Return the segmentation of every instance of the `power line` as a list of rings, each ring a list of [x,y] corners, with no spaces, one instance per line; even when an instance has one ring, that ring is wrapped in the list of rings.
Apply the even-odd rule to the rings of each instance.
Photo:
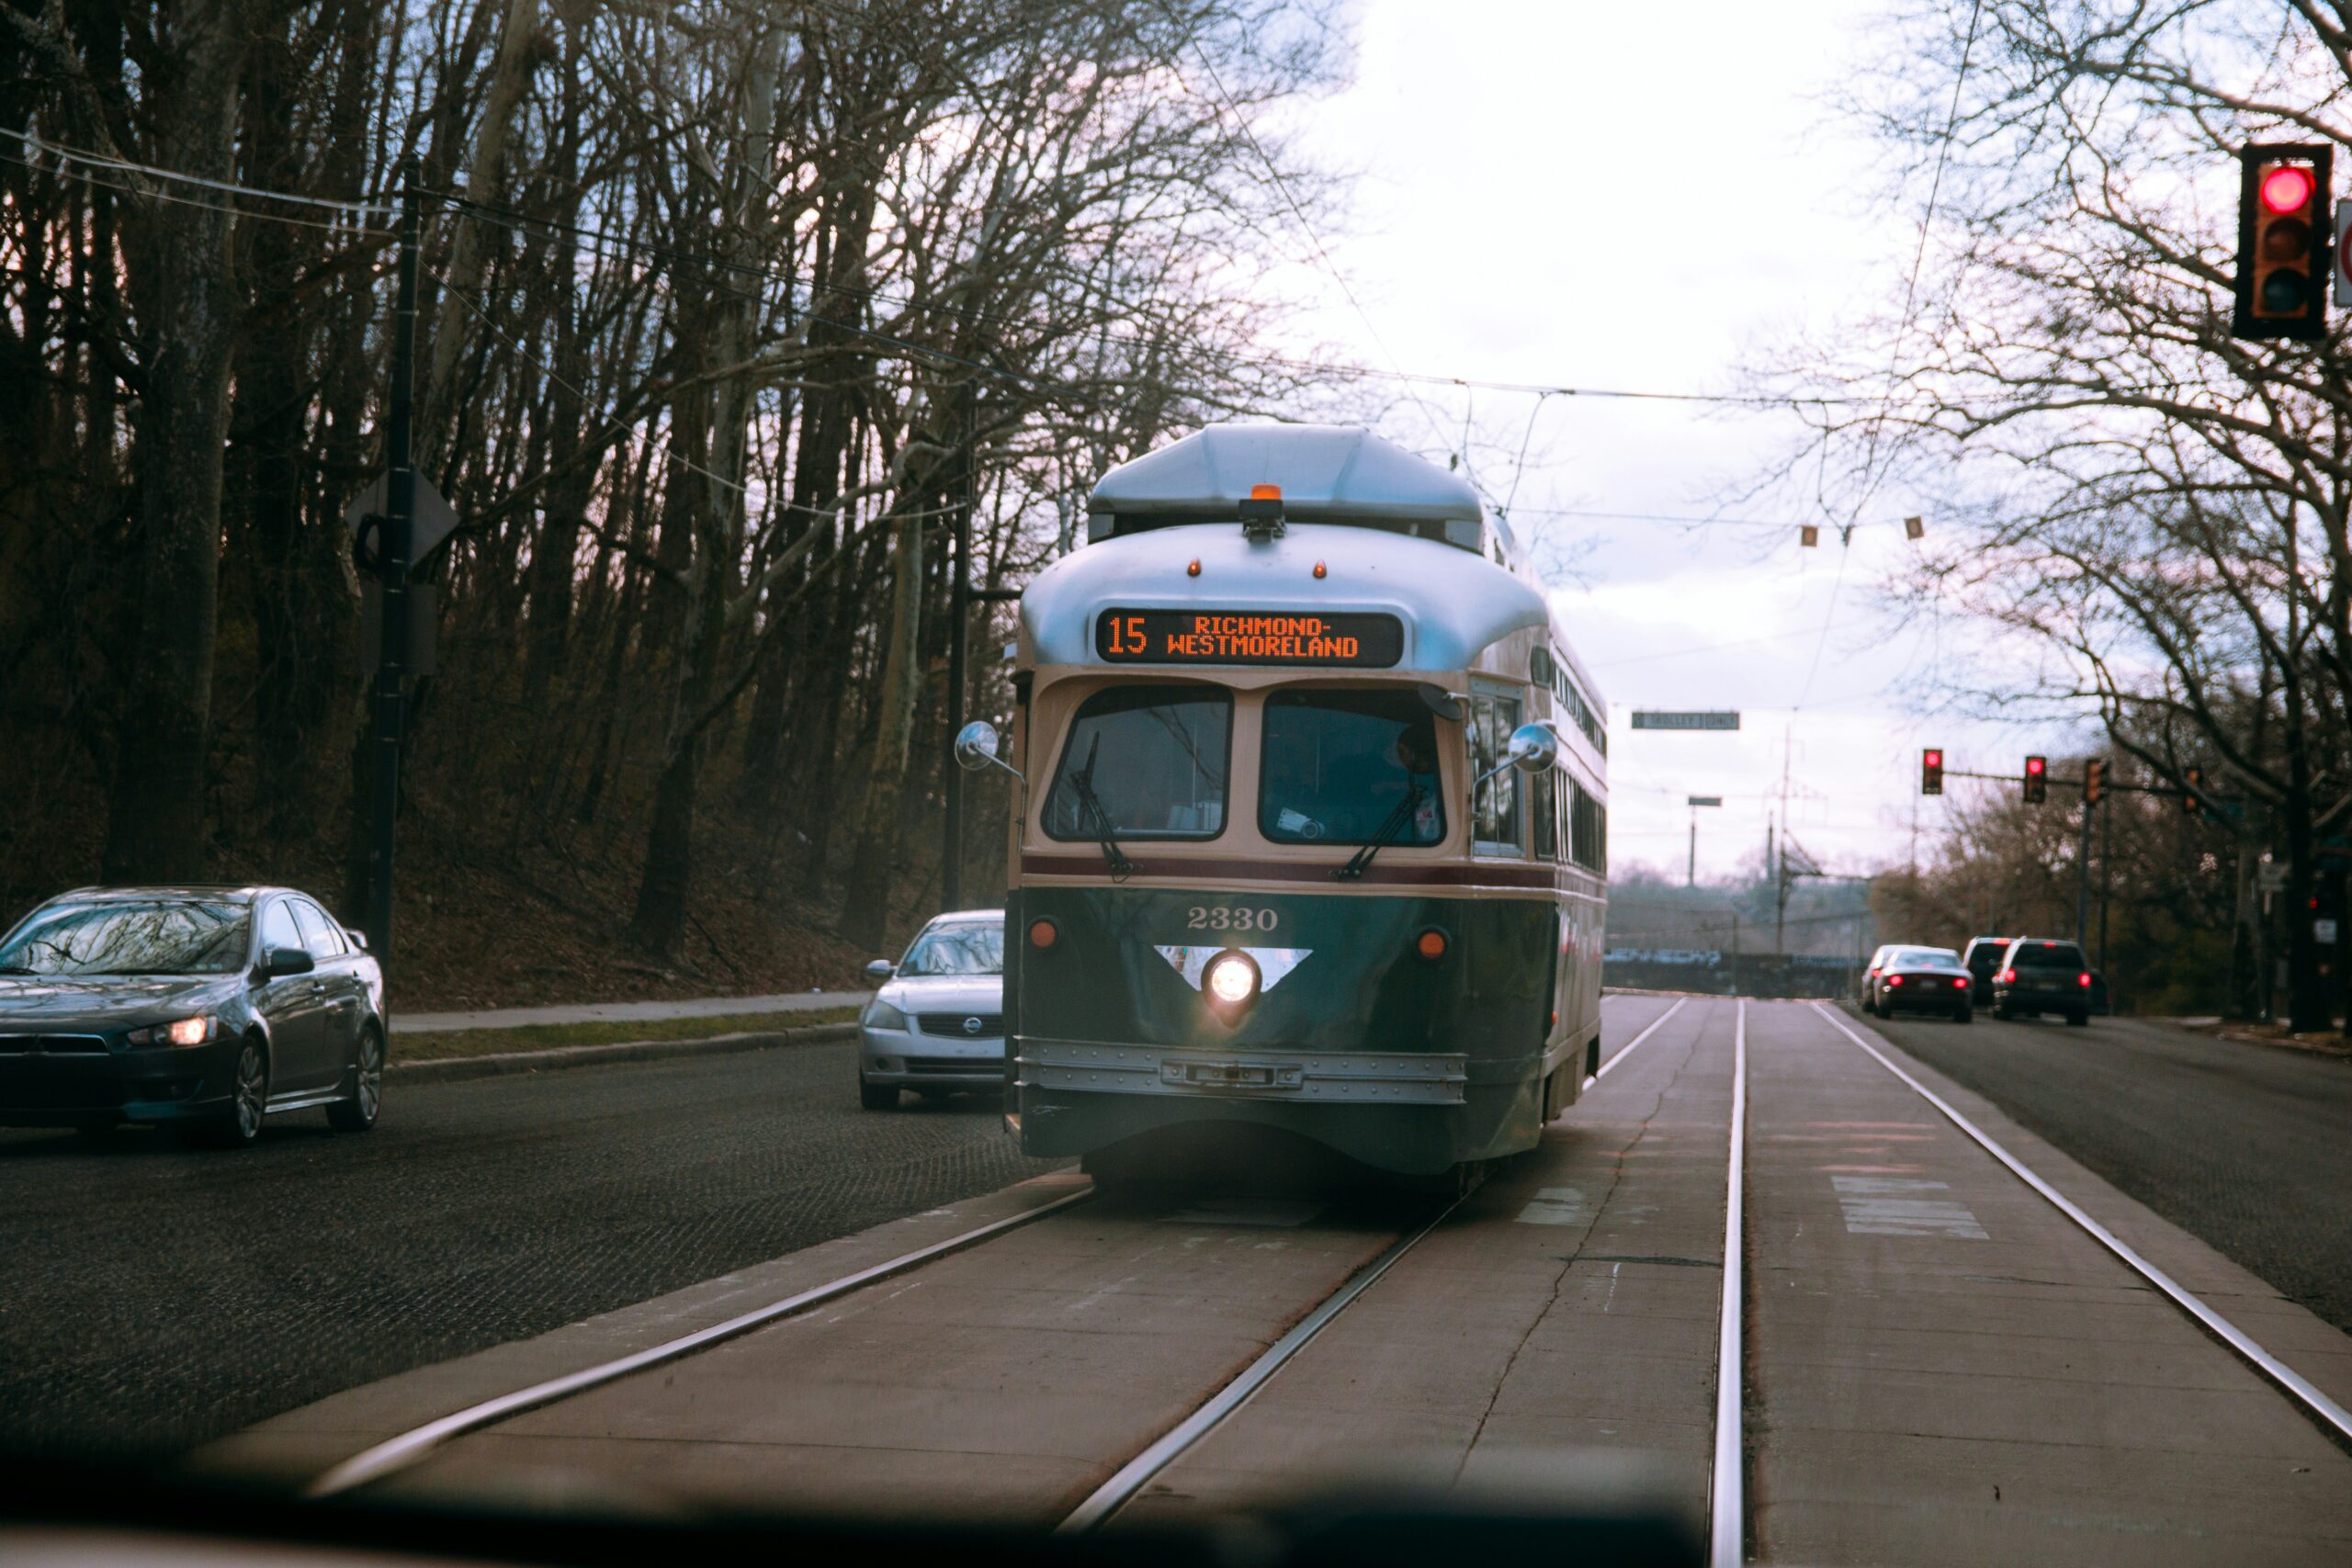
[[[63,160],[104,169],[195,186],[222,193],[243,195],[337,210],[352,214],[390,216],[393,210],[390,203],[356,202],[263,189],[230,181],[216,180],[175,170],[68,147],[47,140],[26,129],[0,132],[4,136],[38,147]],[[147,195],[133,189],[129,194]]]

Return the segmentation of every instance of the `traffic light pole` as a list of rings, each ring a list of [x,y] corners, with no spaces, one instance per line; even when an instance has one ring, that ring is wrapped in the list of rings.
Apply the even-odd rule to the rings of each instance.
[[[2077,886],[2075,935],[2077,950],[2087,953],[2088,909],[2090,885],[2090,860],[2093,819],[2097,802],[2086,798],[2083,807],[2077,860]]]
[[[421,204],[417,159],[413,155],[403,163],[396,265],[396,297],[385,437],[387,468],[386,513],[378,550],[380,582],[379,657],[373,698],[369,873],[364,931],[379,963],[389,964],[392,953],[395,826],[400,787],[404,677],[410,660],[409,573],[416,508],[413,445],[413,389],[418,286]]]

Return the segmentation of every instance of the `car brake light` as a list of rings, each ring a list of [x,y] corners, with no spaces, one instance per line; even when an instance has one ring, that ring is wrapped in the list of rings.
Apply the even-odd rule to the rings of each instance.
[[[1952,982],[1955,988],[1966,988],[1970,983],[1969,979],[1965,977],[1957,977]]]
[[[1887,985],[1892,986],[1901,986],[1904,982],[1904,977],[1899,975],[1887,976]]]
[[[2078,974],[2078,985],[2084,987],[2088,987],[2092,983],[2092,976],[2087,973]]]
[[[2005,968],[1994,976],[1997,984],[2013,984],[2016,979],[2016,973],[2014,969]]]

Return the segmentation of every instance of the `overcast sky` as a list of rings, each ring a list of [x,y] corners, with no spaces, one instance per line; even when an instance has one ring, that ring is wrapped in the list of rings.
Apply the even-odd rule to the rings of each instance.
[[[1322,298],[1309,329],[1360,362],[1490,379],[1657,390],[1727,391],[1743,356],[1798,323],[1830,324],[1899,298],[1918,231],[1919,200],[1883,206],[1879,150],[1825,107],[1823,95],[1855,53],[1854,31],[1877,13],[1869,0],[1687,1],[1669,8],[1555,0],[1363,0],[1352,86],[1295,121],[1317,158],[1356,172],[1351,228],[1322,236],[1371,321],[1361,320],[1325,274],[1303,271],[1296,286]],[[1890,620],[1879,588],[1912,557],[1899,527],[1910,498],[1882,491],[1843,558],[1834,528],[1814,550],[1800,547],[1794,524],[1828,521],[1798,499],[1726,508],[1724,495],[1769,468],[1797,431],[1792,416],[1643,403],[1440,390],[1397,408],[1383,433],[1426,453],[1458,445],[1465,412],[1490,445],[1532,434],[1511,518],[1574,564],[1550,574],[1577,645],[1611,708],[1611,856],[1682,873],[1691,794],[1724,795],[1724,808],[1702,812],[1697,853],[1702,879],[1758,852],[1788,751],[1792,832],[1828,870],[1862,871],[1908,857],[1915,813],[1927,846],[1942,807],[1916,795],[1919,747],[1945,745],[1955,767],[2011,773],[2029,750],[2060,750],[2065,736],[1948,716],[1920,719],[1938,696],[1938,640]],[[1742,732],[1719,738],[1631,731],[1634,707],[1740,709]],[[1600,511],[1672,516],[1730,513],[1789,526],[1698,526],[1570,514]],[[1477,477],[1491,494],[1510,491],[1510,456],[1481,448]]]

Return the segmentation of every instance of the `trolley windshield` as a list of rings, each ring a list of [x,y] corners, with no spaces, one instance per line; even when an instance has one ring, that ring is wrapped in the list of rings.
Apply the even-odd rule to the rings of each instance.
[[[1435,844],[1444,837],[1444,817],[1437,773],[1437,745],[1431,711],[1417,693],[1402,690],[1278,690],[1264,702],[1259,827],[1267,839],[1278,842]]]
[[[1117,686],[1094,694],[1080,706],[1046,801],[1043,820],[1046,833],[1057,840],[1120,839],[1186,840],[1214,838],[1224,827],[1232,697],[1219,687],[1179,686]]]

